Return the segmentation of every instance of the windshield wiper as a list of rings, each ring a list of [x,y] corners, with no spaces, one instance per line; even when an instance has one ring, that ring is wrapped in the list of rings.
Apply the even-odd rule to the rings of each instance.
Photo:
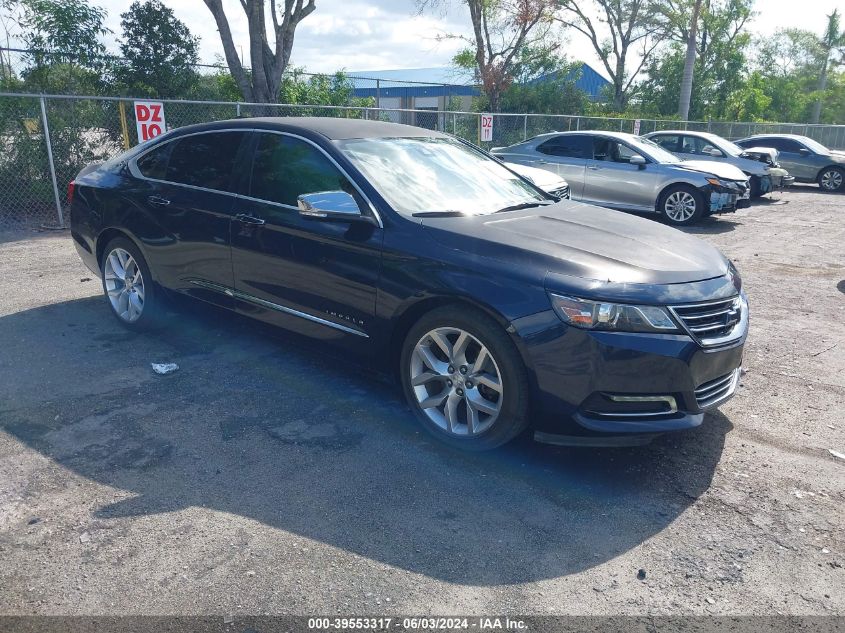
[[[518,210],[536,207],[541,206],[548,206],[555,203],[553,201],[545,200],[540,201],[536,201],[520,203],[504,207],[494,212],[494,213],[498,213]]]
[[[412,213],[412,217],[456,217],[465,216],[466,214],[460,211],[456,210],[440,210],[438,211],[424,211]]]

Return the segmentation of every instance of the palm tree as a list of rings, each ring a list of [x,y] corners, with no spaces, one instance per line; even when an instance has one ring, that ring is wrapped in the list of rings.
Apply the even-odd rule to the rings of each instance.
[[[831,65],[831,53],[836,50],[845,47],[845,31],[840,30],[840,16],[838,9],[834,9],[833,13],[827,16],[828,20],[827,26],[824,34],[819,41],[822,57],[821,67],[819,76],[818,87],[818,92],[822,93],[827,89],[828,71]],[[811,120],[813,124],[819,123],[822,107],[822,94],[820,94],[814,105]]]
[[[692,11],[692,15],[687,36],[685,61],[679,99],[679,109],[678,114],[682,120],[687,120],[689,113],[696,57],[697,38],[698,24],[703,4],[703,0],[694,0]]]

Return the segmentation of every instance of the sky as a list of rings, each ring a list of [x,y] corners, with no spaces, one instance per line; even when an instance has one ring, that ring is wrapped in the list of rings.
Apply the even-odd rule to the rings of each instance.
[[[467,35],[471,30],[468,13],[460,0],[451,0],[451,8],[444,16],[432,11],[419,16],[414,0],[317,0],[317,10],[298,25],[291,63],[313,72],[353,71],[448,66],[454,54],[466,44],[453,40],[438,41],[438,36],[449,33]],[[803,28],[821,33],[828,14],[836,7],[842,8],[842,0],[803,0],[798,11],[796,0],[756,0],[757,16],[749,26],[752,31],[768,35],[780,28]],[[202,0],[164,0],[201,40],[200,55],[203,63],[213,63],[216,55],[222,55],[222,48],[213,18]],[[563,48],[568,59],[585,61],[602,73],[601,64],[586,39],[576,32],[567,37]],[[248,32],[239,0],[224,0],[236,45],[248,51]],[[116,33],[120,33],[120,15],[129,5],[129,0],[92,0],[108,11],[107,25]],[[117,49],[112,41],[109,48]]]

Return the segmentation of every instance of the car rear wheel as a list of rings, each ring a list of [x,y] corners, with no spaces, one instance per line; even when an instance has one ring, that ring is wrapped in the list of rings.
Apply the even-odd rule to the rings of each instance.
[[[820,188],[826,191],[833,192],[837,192],[845,190],[845,170],[838,167],[827,167],[820,172],[818,179]]]
[[[666,190],[662,195],[658,203],[658,210],[668,223],[681,226],[694,224],[701,218],[704,212],[704,199],[702,193],[689,185],[674,185]]]
[[[425,428],[437,438],[453,446],[472,451],[488,450],[508,442],[525,429],[528,423],[527,384],[526,370],[516,349],[500,325],[481,311],[451,306],[437,309],[425,315],[411,328],[404,342],[400,363],[402,385],[408,403]]]
[[[129,329],[144,330],[159,324],[161,300],[158,289],[153,282],[147,263],[137,246],[126,238],[119,237],[110,241],[106,246],[101,264],[103,290],[113,313],[120,323]]]

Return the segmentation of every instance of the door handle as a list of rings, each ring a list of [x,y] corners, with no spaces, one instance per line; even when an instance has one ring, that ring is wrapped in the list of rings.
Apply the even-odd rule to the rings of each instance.
[[[237,220],[241,222],[246,224],[257,225],[265,225],[265,220],[246,214],[242,213],[235,216]]]
[[[170,204],[170,200],[157,196],[153,195],[147,198],[148,202],[153,205],[160,206],[167,206]]]
[[[589,166],[588,169],[594,171],[600,170],[602,168],[598,166]]]

